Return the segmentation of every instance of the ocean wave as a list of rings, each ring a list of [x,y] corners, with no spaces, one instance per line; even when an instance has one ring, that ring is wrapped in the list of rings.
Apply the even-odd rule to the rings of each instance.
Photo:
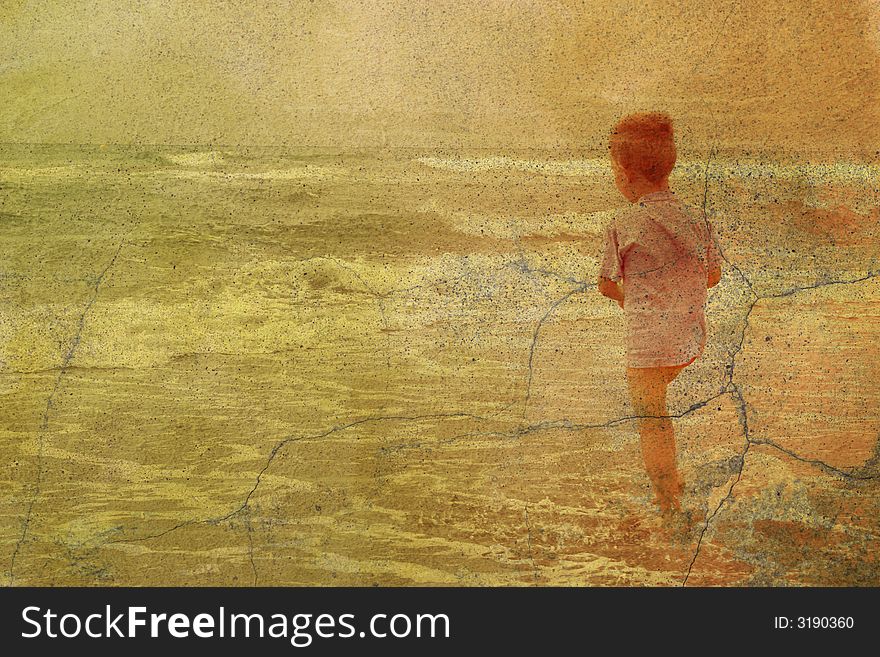
[[[500,170],[517,170],[548,175],[577,176],[592,176],[609,174],[609,168],[607,162],[603,159],[557,160],[517,159],[506,156],[492,156],[476,158],[461,158],[457,157],[445,158],[426,156],[414,159],[418,162],[429,167],[461,172]]]
[[[708,162],[699,160],[679,160],[672,175],[689,178],[704,178],[708,172],[713,177],[758,178],[802,181],[813,183],[852,183],[857,184],[872,183],[880,177],[880,165],[854,162],[804,163],[779,163],[751,160],[716,160]],[[514,170],[551,176],[611,176],[609,161],[604,158],[563,160],[544,159],[518,159],[507,156],[465,157],[442,157],[424,156],[414,159],[418,163],[433,168],[457,172],[504,171]]]
[[[41,179],[53,179],[75,177],[92,173],[88,170],[78,165],[66,165],[64,166],[38,167],[0,167],[0,180],[15,182],[26,182]]]
[[[224,163],[226,154],[216,151],[205,151],[201,152],[175,153],[162,153],[163,159],[180,166],[191,166],[195,167],[220,165]]]
[[[543,238],[549,239],[602,234],[605,228],[618,211],[613,209],[590,212],[570,212],[530,216],[472,213],[447,210],[433,198],[418,209],[422,213],[434,213],[444,217],[455,230],[465,234],[502,239]]]
[[[261,171],[221,171],[185,170],[161,171],[156,173],[173,176],[179,178],[226,181],[280,181],[303,180],[318,180],[343,176],[348,172],[344,167],[311,165]]]

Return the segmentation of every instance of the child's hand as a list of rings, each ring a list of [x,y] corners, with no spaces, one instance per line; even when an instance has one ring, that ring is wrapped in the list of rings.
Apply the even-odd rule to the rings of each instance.
[[[624,293],[623,286],[617,282],[600,276],[598,283],[598,290],[602,295],[617,301],[618,305],[622,308],[624,307]]]

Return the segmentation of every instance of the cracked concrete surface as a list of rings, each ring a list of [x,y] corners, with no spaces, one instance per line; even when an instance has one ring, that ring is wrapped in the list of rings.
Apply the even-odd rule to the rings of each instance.
[[[115,262],[122,247],[121,241],[110,261],[95,278],[91,293],[76,325],[76,331],[57,371],[57,377],[46,402],[39,428],[37,437],[36,478],[31,485],[21,528],[21,535],[15,543],[10,560],[8,570],[9,586],[14,585],[15,579],[15,564],[21,548],[27,537],[34,506],[40,494],[43,475],[43,459],[46,437],[49,430],[49,421],[54,399],[58,393],[63,378],[67,371],[81,341],[87,316],[97,298],[101,284],[108,272]]]
[[[712,152],[706,162],[682,163],[673,186],[686,199],[710,213],[721,237],[727,271],[709,299],[710,340],[705,355],[673,384],[670,401],[687,488],[685,506],[702,519],[688,535],[671,536],[653,511],[623,376],[622,318],[614,304],[596,295],[593,284],[604,222],[619,202],[609,180],[590,173],[543,174],[504,160],[474,176],[459,162],[335,154],[311,157],[309,177],[266,179],[259,159],[248,160],[225,179],[154,152],[135,161],[129,153],[82,152],[79,167],[57,179],[28,177],[35,154],[7,147],[3,165],[17,172],[4,202],[2,300],[3,483],[2,528],[9,584],[495,584],[534,585],[877,584],[877,386],[874,365],[879,272],[872,233],[845,247],[801,228],[785,214],[789,197],[867,193],[869,181],[763,177],[759,163],[738,171]]]

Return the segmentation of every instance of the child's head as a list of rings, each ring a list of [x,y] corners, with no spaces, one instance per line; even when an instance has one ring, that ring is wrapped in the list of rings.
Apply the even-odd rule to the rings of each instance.
[[[662,189],[667,187],[668,177],[674,166],[676,159],[676,149],[674,143],[672,121],[668,115],[660,112],[634,113],[621,119],[613,129],[610,140],[610,149],[616,184],[625,197],[633,201],[653,188]]]

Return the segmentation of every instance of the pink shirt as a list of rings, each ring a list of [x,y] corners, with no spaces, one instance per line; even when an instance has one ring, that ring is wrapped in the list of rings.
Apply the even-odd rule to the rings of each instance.
[[[706,339],[705,309],[708,271],[720,267],[720,257],[713,228],[701,211],[691,211],[670,191],[659,191],[642,196],[639,201],[620,213],[607,229],[605,249],[600,276],[616,281],[623,280],[625,313],[627,328],[627,366],[632,367],[674,366],[689,363],[702,353]]]

